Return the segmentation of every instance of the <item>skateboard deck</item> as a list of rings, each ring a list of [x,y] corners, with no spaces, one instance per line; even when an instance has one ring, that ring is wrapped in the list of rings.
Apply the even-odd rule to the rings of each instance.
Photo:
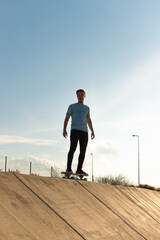
[[[77,176],[82,180],[84,176],[90,176],[87,174],[81,174],[73,173],[61,172],[61,174],[65,176],[65,177],[69,179],[71,175],[72,176]],[[74,177],[73,178],[74,180]],[[85,178],[85,180],[86,180],[86,179]]]

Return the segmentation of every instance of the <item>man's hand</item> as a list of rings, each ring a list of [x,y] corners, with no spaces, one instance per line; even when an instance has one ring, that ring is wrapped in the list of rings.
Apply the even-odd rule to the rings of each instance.
[[[91,139],[94,139],[95,137],[95,136],[92,124],[91,118],[89,118],[91,117],[87,118],[87,122],[89,127],[91,131]]]
[[[70,115],[66,115],[64,122],[63,132],[63,136],[66,138],[68,135],[66,130],[67,128],[68,120],[69,122]]]
[[[91,139],[94,139],[95,137],[95,135],[93,131],[91,134]]]
[[[63,131],[63,136],[66,138],[68,135],[66,130]]]

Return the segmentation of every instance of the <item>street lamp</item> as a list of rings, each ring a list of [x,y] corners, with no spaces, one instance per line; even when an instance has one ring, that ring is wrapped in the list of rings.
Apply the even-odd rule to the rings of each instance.
[[[139,135],[132,135],[132,137],[137,137],[138,141],[138,185],[140,185],[140,159],[139,146]]]
[[[92,154],[92,182],[94,182],[93,169],[93,153],[90,153],[91,156]]]

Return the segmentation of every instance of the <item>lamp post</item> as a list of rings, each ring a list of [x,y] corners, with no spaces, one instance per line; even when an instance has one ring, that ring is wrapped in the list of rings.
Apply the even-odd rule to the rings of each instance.
[[[90,153],[91,156],[92,154],[92,182],[94,182],[93,169],[93,153]]]
[[[137,137],[138,141],[138,185],[140,185],[140,157],[139,144],[139,135],[132,135],[132,137]]]

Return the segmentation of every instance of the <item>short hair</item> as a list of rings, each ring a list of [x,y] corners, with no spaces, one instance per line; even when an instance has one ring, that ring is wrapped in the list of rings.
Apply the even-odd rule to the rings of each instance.
[[[86,96],[86,92],[82,89],[78,89],[76,92],[77,96],[79,92],[83,93],[84,96]]]

